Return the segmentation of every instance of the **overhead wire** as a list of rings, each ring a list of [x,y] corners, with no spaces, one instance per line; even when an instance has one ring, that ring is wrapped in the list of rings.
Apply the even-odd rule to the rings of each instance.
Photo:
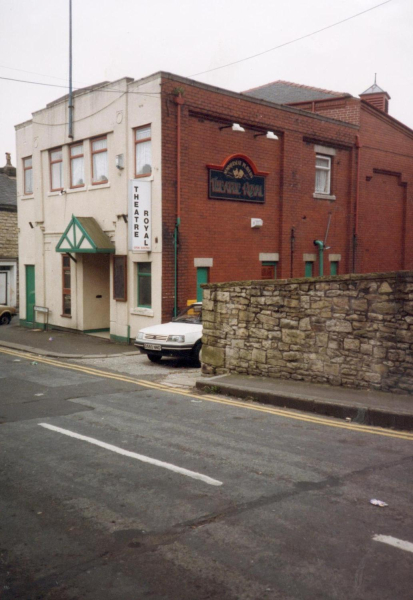
[[[229,67],[263,55],[297,42],[332,28],[367,13],[393,1],[394,0],[385,0],[385,1],[377,5],[334,23],[322,28],[289,41],[283,43],[274,47],[255,54],[235,61],[200,72],[187,76],[190,77],[195,77]]]

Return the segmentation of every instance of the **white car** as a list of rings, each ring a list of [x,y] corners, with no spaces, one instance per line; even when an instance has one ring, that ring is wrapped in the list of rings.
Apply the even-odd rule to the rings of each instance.
[[[147,354],[148,358],[153,362],[159,362],[163,356],[184,358],[192,360],[199,364],[200,353],[202,345],[202,303],[198,302],[190,305],[175,318],[171,322],[142,329],[139,331],[134,344],[140,349],[141,353]]]

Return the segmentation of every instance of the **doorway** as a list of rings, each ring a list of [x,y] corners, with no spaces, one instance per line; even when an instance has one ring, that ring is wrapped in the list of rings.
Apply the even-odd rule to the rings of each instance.
[[[35,295],[35,265],[26,265],[26,321],[34,324],[34,317]]]

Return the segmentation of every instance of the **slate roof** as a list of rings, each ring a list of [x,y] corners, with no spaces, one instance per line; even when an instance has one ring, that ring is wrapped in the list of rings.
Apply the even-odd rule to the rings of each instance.
[[[0,208],[2,207],[15,208],[17,211],[17,199],[16,178],[12,177],[5,173],[3,168],[0,168]]]
[[[279,104],[289,104],[335,98],[346,96],[350,96],[350,94],[337,92],[293,83],[280,80],[278,80],[268,84],[242,92],[243,94]]]

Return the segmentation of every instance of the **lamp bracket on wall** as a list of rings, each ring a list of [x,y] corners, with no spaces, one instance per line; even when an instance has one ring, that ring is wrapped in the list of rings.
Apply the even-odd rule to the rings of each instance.
[[[277,140],[280,138],[272,131],[269,131],[260,133],[254,135],[254,138],[262,136],[264,136],[268,139]]]
[[[240,124],[236,123],[232,123],[224,126],[220,126],[219,129],[222,130],[227,128],[231,128],[233,130],[231,131],[245,132],[245,130]]]

